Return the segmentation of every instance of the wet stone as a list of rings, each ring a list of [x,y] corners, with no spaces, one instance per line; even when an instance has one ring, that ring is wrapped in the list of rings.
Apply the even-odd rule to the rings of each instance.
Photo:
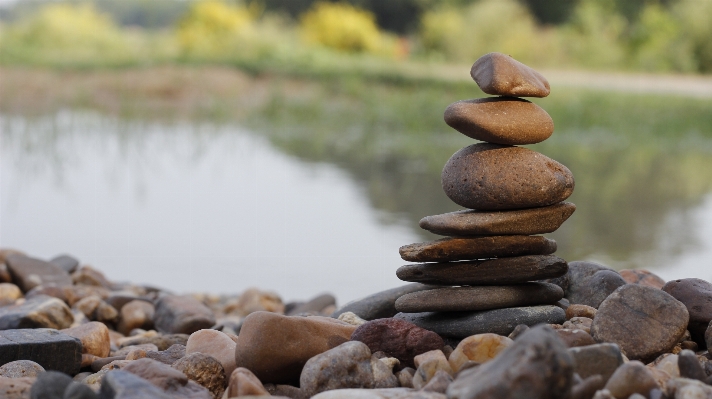
[[[549,95],[550,89],[548,81],[539,73],[533,69],[505,54],[494,52],[483,55],[471,67],[470,74],[481,90],[488,94],[505,96],[526,97],[545,97]]]
[[[517,285],[499,286],[450,287],[416,292],[402,296],[396,302],[396,309],[402,312],[411,313],[437,311],[472,311],[545,304],[553,304],[563,297],[563,289],[553,284],[531,282]]]
[[[624,354],[632,360],[640,359],[649,361],[661,354],[669,351],[678,343],[685,333],[687,327],[689,315],[685,305],[663,291],[655,288],[632,284],[627,284],[620,287],[601,303],[593,322],[591,329],[592,336],[599,342],[610,342],[618,344]]]
[[[418,326],[436,333],[444,337],[457,338],[461,339],[472,335],[486,333],[493,333],[505,336],[509,335],[517,325],[522,324],[530,326],[543,323],[550,324],[559,324],[565,321],[565,311],[557,306],[545,305],[544,306],[522,307],[470,312],[452,312],[448,313],[438,312],[408,313],[400,313],[394,317],[408,321]]]
[[[566,261],[553,255],[533,255],[519,257],[461,262],[414,264],[402,266],[395,272],[400,280],[431,284],[452,285],[500,285],[522,283],[529,281],[556,277],[566,274],[568,267]]]
[[[527,331],[516,341],[493,360],[475,368],[461,372],[447,390],[448,399],[489,398],[540,398],[563,399],[568,397],[573,378],[573,360],[552,329],[545,326],[538,326]]]
[[[488,144],[473,144],[458,151],[448,160],[441,174],[442,187],[448,197],[457,204],[466,208],[482,210],[500,210],[529,208],[553,205],[567,199],[574,191],[574,177],[567,167],[544,155],[526,148]]]
[[[59,299],[43,295],[38,296],[28,299],[24,303],[10,306],[0,307],[0,330],[27,328],[47,328],[62,329],[67,328],[73,323],[73,317],[71,311],[67,305]]]
[[[6,264],[13,279],[22,290],[26,292],[39,285],[51,285],[60,287],[72,285],[72,280],[67,272],[54,264],[38,259],[32,258],[22,255],[13,254],[6,257]]]
[[[160,332],[171,333],[191,334],[197,330],[209,328],[215,324],[215,318],[211,310],[191,296],[187,295],[180,296],[166,295],[158,300],[156,304],[154,322],[156,327]]]
[[[32,377],[36,377],[45,370],[42,366],[35,362],[30,360],[17,360],[2,365],[0,368],[0,377],[13,378]]]
[[[431,288],[431,286],[417,283],[413,283],[376,293],[363,298],[348,303],[334,312],[330,317],[337,318],[343,313],[350,312],[365,320],[373,320],[383,318],[389,318],[398,313],[395,307],[395,303],[398,298],[406,294]]]
[[[440,262],[464,260],[521,256],[528,255],[548,255],[556,252],[556,242],[541,236],[513,236],[497,236],[462,238],[446,238],[435,241],[408,245],[400,247],[399,251],[402,259],[413,262]]]
[[[563,202],[546,207],[503,211],[465,210],[425,217],[419,221],[420,227],[436,234],[449,236],[494,235],[528,235],[550,233],[556,230],[572,215],[576,208],[574,204],[569,202]]]
[[[534,144],[548,139],[554,131],[554,122],[547,112],[537,105],[524,99],[508,97],[488,97],[478,99],[458,101],[448,106],[444,114],[444,119],[447,124],[461,133],[474,139],[496,144],[511,145],[519,145]]]
[[[441,348],[445,345],[442,339],[438,334],[406,321],[395,318],[385,318],[370,321],[356,328],[351,336],[351,340],[358,341],[365,343],[373,353],[381,351],[387,355],[398,359],[403,366],[414,367],[414,357],[422,353]]]
[[[81,341],[55,330],[38,328],[36,329],[20,329],[0,331],[0,364],[5,364],[17,360],[31,360],[41,365],[44,369],[60,371],[72,375],[76,374],[79,370],[82,350]]]

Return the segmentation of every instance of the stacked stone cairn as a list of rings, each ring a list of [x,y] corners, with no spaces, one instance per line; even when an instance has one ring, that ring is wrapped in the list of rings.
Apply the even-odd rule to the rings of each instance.
[[[490,53],[479,58],[472,67],[471,76],[484,92],[496,96],[455,102],[446,109],[444,117],[447,124],[467,136],[485,142],[470,145],[458,151],[449,159],[442,172],[442,186],[449,199],[468,210],[426,217],[419,222],[423,229],[448,237],[430,242],[407,245],[399,248],[403,260],[423,263],[404,265],[396,271],[401,280],[428,284],[434,287],[401,296],[396,302],[399,317],[445,336],[460,338],[487,332],[508,335],[518,324],[561,323],[565,320],[564,309],[555,305],[565,294],[558,285],[536,281],[564,276],[569,268],[566,261],[553,255],[557,248],[556,242],[541,235],[555,231],[575,211],[575,205],[564,201],[573,193],[574,176],[564,165],[539,153],[519,146],[541,142],[550,137],[554,129],[552,118],[540,106],[518,97],[546,97],[550,92],[549,82],[536,71],[504,54]]]

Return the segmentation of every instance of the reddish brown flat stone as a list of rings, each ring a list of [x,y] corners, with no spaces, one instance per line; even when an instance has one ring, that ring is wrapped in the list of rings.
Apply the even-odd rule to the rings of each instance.
[[[508,97],[491,97],[485,98],[459,101],[452,104],[447,108],[444,114],[444,119],[447,124],[465,135],[475,139],[497,144],[514,145],[534,144],[545,140],[551,136],[554,130],[554,122],[547,112],[537,105],[526,100]]]
[[[443,170],[441,178],[443,190],[452,201],[463,207],[481,210],[496,210],[519,209],[548,206],[563,201],[574,192],[574,179],[570,170],[558,162],[542,154],[525,148],[482,143],[468,146],[455,153],[448,161]]]
[[[572,215],[576,208],[575,204],[568,202],[562,202],[551,206],[518,210],[500,211],[488,211],[466,210],[424,217],[419,223],[420,227],[439,235],[461,236],[482,235],[526,235],[550,233],[556,230]]]
[[[549,95],[550,91],[550,87],[548,81],[540,73],[505,54],[493,52],[480,57],[473,65],[470,72],[471,76],[482,90],[487,94],[507,96],[534,97],[545,97]]]
[[[472,311],[547,304],[554,304],[564,296],[563,289],[553,284],[534,282],[530,283],[502,286],[450,287],[416,292],[402,296],[396,302],[396,309],[401,312],[409,313],[447,311]]]
[[[625,269],[618,272],[628,284],[636,284],[658,288],[662,289],[666,282],[661,278],[655,274],[647,270],[641,269]]]
[[[498,285],[515,284],[535,280],[557,277],[566,274],[568,266],[565,260],[552,255],[533,255],[526,256],[478,261],[416,264],[406,265],[399,268],[396,273],[399,279],[406,281],[419,282],[427,284],[444,285]]]
[[[511,235],[509,236],[497,236],[462,238],[446,238],[430,242],[412,244],[400,247],[399,251],[403,260],[414,262],[437,262],[493,258],[511,257],[527,255],[547,255],[556,252],[556,242],[541,236],[527,236]]]

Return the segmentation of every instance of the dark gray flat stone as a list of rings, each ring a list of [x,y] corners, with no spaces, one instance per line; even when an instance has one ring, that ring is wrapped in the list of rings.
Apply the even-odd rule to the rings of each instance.
[[[397,300],[395,306],[401,312],[415,313],[422,312],[473,311],[547,304],[554,304],[563,297],[563,290],[558,286],[553,284],[532,282],[517,285],[499,286],[451,287],[421,291],[404,295]]]
[[[73,375],[78,373],[81,365],[82,344],[80,340],[53,329],[20,329],[0,331],[0,365],[17,360],[30,360],[36,362],[46,370],[54,370]]]
[[[6,260],[6,264],[14,282],[21,288],[24,293],[39,285],[70,286],[73,284],[71,279],[67,271],[52,263],[22,255],[13,254],[8,256]]]
[[[392,317],[398,313],[395,307],[395,303],[398,298],[406,294],[432,288],[432,286],[417,283],[413,283],[376,293],[363,298],[348,303],[333,313],[330,317],[337,318],[343,313],[351,312],[366,320],[371,320]]]
[[[553,255],[534,255],[529,256],[462,262],[436,263],[404,265],[395,272],[401,280],[428,284],[445,285],[500,285],[521,283],[529,281],[556,277],[566,274],[568,267],[566,261]]]
[[[59,267],[69,273],[71,273],[75,271],[79,265],[79,260],[69,255],[64,254],[55,257],[49,261],[51,263]]]
[[[524,324],[530,326],[542,323],[549,324],[562,324],[565,320],[565,310],[553,305],[511,308],[471,312],[435,312],[413,313],[399,313],[395,317],[412,323],[427,330],[433,331],[442,336],[456,338],[464,338],[472,335],[484,333],[494,333],[506,336],[510,334],[518,324]]]

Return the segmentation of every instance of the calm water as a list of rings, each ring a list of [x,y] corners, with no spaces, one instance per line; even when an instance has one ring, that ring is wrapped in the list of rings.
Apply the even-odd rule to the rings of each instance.
[[[142,122],[117,119],[95,113],[66,111],[34,119],[10,116],[0,117],[0,246],[18,248],[45,259],[66,252],[104,271],[110,278],[152,284],[181,292],[198,291],[236,293],[253,286],[276,291],[286,300],[305,299],[326,290],[336,294],[340,303],[403,283],[395,277],[395,269],[405,263],[398,257],[398,246],[434,237],[416,227],[419,217],[458,209],[439,189],[439,171],[382,162],[366,166],[344,160],[320,159],[235,125]],[[577,189],[571,199],[579,208],[563,228],[551,235],[559,242],[559,255],[569,260],[594,259],[616,268],[647,267],[665,278],[696,277],[712,280],[712,153],[707,140],[672,149],[662,145],[636,146],[605,134],[594,136],[565,136],[534,148],[568,165],[576,177]]]

